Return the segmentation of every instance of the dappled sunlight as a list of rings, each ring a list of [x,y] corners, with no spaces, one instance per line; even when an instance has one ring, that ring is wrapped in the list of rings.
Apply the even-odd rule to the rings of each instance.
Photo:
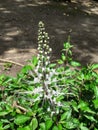
[[[29,7],[38,6],[37,4],[30,4],[32,3],[25,5]]]
[[[91,11],[93,14],[97,14],[98,16],[98,7],[94,7],[96,8],[92,8]]]
[[[3,11],[7,10],[5,9],[7,8],[0,7],[0,12]]]
[[[2,36],[1,37],[2,40],[7,41],[13,41],[14,40],[14,36],[15,37],[22,34],[22,31],[20,30],[16,27],[8,27],[10,28],[6,28],[3,32]]]
[[[97,3],[94,3],[94,1],[88,2],[91,0],[87,0],[87,2],[80,0],[72,0],[72,3],[64,2],[58,2],[50,0],[10,0],[6,1],[0,1],[0,51],[0,55],[4,54],[4,58],[10,56],[10,52],[12,57],[14,57],[14,54],[23,56],[24,54],[29,56],[29,54],[31,55],[36,52],[37,44],[37,37],[38,23],[39,21],[43,21],[45,23],[46,29],[49,34],[50,38],[50,45],[53,49],[53,57],[57,58],[60,56],[60,52],[63,46],[63,42],[67,41],[69,35],[70,35],[71,43],[75,46],[76,50],[76,55],[79,57],[77,58],[82,60],[82,54],[84,58],[85,57],[90,55],[90,57],[93,53],[97,55],[98,53],[98,35],[97,37],[98,31],[98,25],[97,14],[98,12]],[[78,50],[80,55],[78,56]],[[88,57],[87,60],[89,60]]]
[[[55,29],[55,32],[59,34],[66,34],[66,31],[65,31],[61,29]]]
[[[16,36],[22,34],[22,31],[21,30],[17,30],[16,26],[15,28],[11,28],[10,31],[5,33],[5,36],[13,36],[11,37]]]
[[[94,50],[89,53],[89,50],[87,49],[83,49],[79,50],[81,49],[77,46],[74,50],[74,58],[77,60],[81,62],[82,60],[82,64],[86,65],[88,62],[88,64],[91,63],[89,64],[94,63],[98,63],[98,52],[97,54],[98,49],[97,48],[95,49],[91,49]],[[86,43],[87,42],[83,43],[86,44]]]
[[[13,41],[14,39],[12,37],[8,36],[3,36],[0,38],[4,41]]]
[[[13,0],[16,2],[20,2],[18,3],[23,2],[26,0]]]
[[[7,8],[0,7],[0,12],[3,13],[11,13],[11,11],[6,9]]]
[[[2,11],[2,12],[8,14],[6,13],[11,13],[11,11],[5,10],[6,11]]]
[[[28,49],[22,49],[12,48],[10,49],[6,51],[5,50],[4,56],[8,54],[8,53],[10,54],[21,53],[25,53],[23,52],[28,53],[32,53],[36,55],[37,53],[37,49],[30,48]],[[23,56],[23,55],[22,54],[22,56]]]
[[[85,2],[85,1],[81,3],[85,8],[84,7],[84,12],[88,13],[89,15],[94,14],[98,15],[98,3],[96,3],[92,1],[87,0],[89,1]],[[95,6],[95,4],[96,4],[96,5]],[[97,7],[96,8],[96,6],[97,6]]]
[[[49,1],[45,0],[47,1],[37,0],[28,0],[30,1],[22,0],[13,0],[18,3],[19,3],[19,7],[30,7],[42,5],[49,4],[51,2]]]
[[[92,8],[89,10],[85,9],[84,11],[89,14],[89,15],[94,14],[98,15],[98,8],[96,7],[97,8]]]

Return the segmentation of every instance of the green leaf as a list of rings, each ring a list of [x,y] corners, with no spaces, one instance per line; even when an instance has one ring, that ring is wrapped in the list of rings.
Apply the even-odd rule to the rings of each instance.
[[[3,125],[0,121],[0,130],[4,130],[3,127]]]
[[[14,121],[15,124],[19,125],[23,124],[31,118],[25,115],[18,115]]]
[[[4,128],[3,126],[4,130],[8,130],[10,128],[10,124],[5,125]],[[1,129],[0,128],[0,130],[1,130]]]
[[[34,130],[38,127],[38,122],[36,118],[34,118],[31,120],[30,127],[31,129]]]
[[[91,70],[98,69],[98,64],[94,64],[90,67],[93,69]]]
[[[27,127],[19,128],[16,130],[31,130],[29,126],[25,126]]]
[[[67,113],[66,112],[61,115],[61,119],[60,120],[62,121],[66,119],[67,117]]]
[[[77,76],[79,77],[77,77],[80,81],[83,80],[84,80],[85,76],[83,73],[79,73],[81,74]]]
[[[71,57],[72,55],[72,51],[70,50],[69,49],[68,53]]]
[[[71,116],[71,109],[68,109],[70,110],[66,112],[61,115],[61,117],[60,121],[62,121],[70,118]]]
[[[52,63],[48,66],[51,68],[55,67],[57,65],[54,63]]]
[[[94,130],[98,130],[97,128],[94,128]]]
[[[75,61],[71,61],[70,64],[71,66],[78,67],[82,65],[80,63]]]
[[[10,121],[7,119],[1,119],[1,122],[5,123],[9,123]]]
[[[94,86],[94,91],[96,98],[97,100],[98,98],[98,86]]]
[[[65,98],[63,97],[65,96],[61,95],[59,96],[58,96],[56,100],[58,101],[62,101],[61,100]]]
[[[59,61],[58,59],[58,64],[63,64],[64,62],[64,61],[60,59]]]
[[[88,108],[88,104],[85,102],[81,100],[80,101],[80,102],[78,106],[78,108],[79,108],[84,111],[86,111]]]
[[[72,44],[71,46],[69,42],[65,42],[64,45],[64,49],[69,49],[73,47]]]
[[[30,70],[32,70],[32,67],[29,65],[27,65],[23,67],[21,71],[22,73],[26,73]]]
[[[63,129],[61,124],[58,124],[58,130],[62,130]]]
[[[80,124],[80,129],[83,130],[90,130],[88,128],[83,125],[83,123]]]
[[[76,112],[79,112],[78,109],[77,103],[74,101],[72,101],[71,104],[73,108]]]
[[[95,114],[95,112],[90,109],[87,103],[81,100],[78,106],[78,109],[79,107],[82,111],[87,112],[93,114]]]
[[[93,100],[94,105],[97,110],[98,106],[98,99],[94,99],[96,100]]]
[[[3,111],[1,113],[0,111],[0,116],[4,116],[8,114],[10,112]]]
[[[59,130],[57,126],[55,126],[51,129],[54,130]]]
[[[72,130],[76,128],[78,128],[79,124],[79,120],[75,118],[71,118],[71,119],[65,122],[64,127],[66,127],[68,129],[72,129]]]
[[[3,128],[3,124],[0,120],[0,130],[5,130]]]
[[[35,56],[34,55],[32,59],[32,63],[35,67],[37,65],[38,61],[37,57]]]
[[[45,123],[46,129],[47,130],[49,130],[51,127],[53,123],[52,119],[48,119],[48,121],[47,119]]]
[[[46,130],[45,123],[40,123],[39,126],[40,126],[40,130]]]
[[[62,53],[61,57],[64,62],[66,59],[66,55],[65,57],[64,53]]]
[[[96,121],[93,116],[88,115],[84,115],[85,117],[91,121],[95,121],[96,123]]]

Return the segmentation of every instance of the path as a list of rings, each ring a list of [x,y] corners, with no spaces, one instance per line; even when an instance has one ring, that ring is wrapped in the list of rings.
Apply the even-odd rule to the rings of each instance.
[[[66,42],[69,35],[71,36],[71,42],[74,46],[73,53],[74,51],[74,58],[77,59],[83,63],[98,62],[98,3],[93,1],[94,0],[87,0],[87,2],[84,1],[86,0],[72,0],[72,3],[63,3],[52,2],[52,0],[48,1],[44,0],[4,0],[0,1],[0,58],[5,59],[9,59],[20,63],[25,64],[27,60],[31,58],[32,56],[36,54],[37,42],[37,37],[38,23],[39,21],[43,21],[45,23],[47,32],[49,33],[50,39],[50,45],[53,49],[53,58],[59,57],[60,55],[60,51],[62,47],[65,40]],[[10,72],[7,72],[7,74],[15,75],[17,71],[21,68],[17,66],[13,66]],[[0,73],[4,73],[2,70],[2,64],[1,67]]]

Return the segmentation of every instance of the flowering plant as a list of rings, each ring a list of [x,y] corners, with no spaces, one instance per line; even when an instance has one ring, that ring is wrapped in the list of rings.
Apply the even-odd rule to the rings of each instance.
[[[64,43],[64,48],[62,52],[61,58],[55,63],[51,63],[51,53],[52,49],[49,46],[49,39],[48,35],[45,30],[44,23],[39,21],[38,40],[38,54],[36,58],[36,56],[31,59],[28,65],[24,66],[19,74],[17,74],[17,78],[0,75],[0,130],[58,130],[98,130],[98,74],[93,71],[94,69],[98,68],[98,64],[90,65],[86,67],[76,68],[81,66],[81,64],[72,60],[72,53],[71,49],[72,47],[69,42]]]

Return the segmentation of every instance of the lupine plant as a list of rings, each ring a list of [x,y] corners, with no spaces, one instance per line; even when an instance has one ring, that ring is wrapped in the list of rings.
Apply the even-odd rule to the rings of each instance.
[[[38,40],[38,55],[32,57],[28,64],[22,68],[21,72],[17,74],[17,77],[10,77],[3,75],[0,76],[0,130],[97,130],[98,128],[98,74],[92,70],[98,69],[98,64],[94,64],[84,67],[82,67],[80,63],[73,61],[72,56],[72,52],[71,50],[72,46],[69,40],[64,44],[64,48],[62,51],[61,58],[56,61],[58,62],[52,63],[51,60],[52,49],[49,46],[49,37],[45,30],[44,23],[39,21]]]

